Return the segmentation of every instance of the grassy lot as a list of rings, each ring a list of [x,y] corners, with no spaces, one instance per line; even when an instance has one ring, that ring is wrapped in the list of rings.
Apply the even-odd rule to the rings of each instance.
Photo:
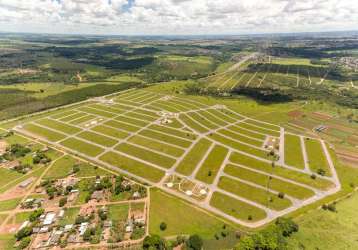
[[[17,225],[18,224],[22,223],[28,220],[30,215],[33,212],[31,211],[27,211],[29,212],[24,212],[16,213],[14,217],[14,221]],[[11,218],[8,222],[8,224],[12,223],[12,219]]]
[[[11,170],[1,167],[0,170],[0,177],[1,175],[0,182],[0,187],[1,187],[7,184],[15,179],[20,177],[24,175],[13,170]]]
[[[191,145],[191,141],[185,140],[179,138],[164,134],[160,133],[150,130],[144,130],[139,133],[139,134],[150,138],[155,139],[169,143],[175,145],[182,147],[188,147]]]
[[[263,128],[268,129],[274,130],[279,132],[280,131],[280,127],[275,125],[267,124],[256,120],[252,120],[251,119],[244,121],[249,124],[255,125]]]
[[[262,205],[267,206],[272,209],[279,211],[287,208],[293,204],[287,199],[281,199],[277,197],[277,195],[270,193],[263,189],[259,189],[255,187],[251,186],[239,181],[226,177],[221,177],[218,186],[224,190],[230,192],[239,196],[258,203]]]
[[[67,110],[62,112],[49,116],[54,119],[61,119],[67,116],[68,116],[78,113],[78,111],[74,110]]]
[[[148,128],[155,130],[166,133],[172,135],[180,137],[183,137],[185,139],[193,140],[197,137],[195,135],[189,132],[185,132],[180,130],[173,129],[168,127],[156,125],[152,125]]]
[[[266,136],[258,133],[256,133],[252,131],[246,130],[242,128],[238,127],[234,125],[227,128],[233,131],[241,134],[246,135],[250,137],[262,140],[264,140]]]
[[[195,122],[195,121],[191,119],[185,114],[180,114],[180,119],[187,125],[191,128],[200,133],[203,133],[208,132],[208,129],[203,127],[202,125],[197,122]]]
[[[220,234],[222,227],[225,223],[216,217],[209,213],[196,207],[181,199],[163,192],[157,189],[151,189],[150,194],[150,201],[149,232],[152,234],[157,234],[163,236],[170,236],[186,234],[197,234],[206,239],[213,238],[216,233]],[[160,230],[159,226],[161,222],[165,222],[167,225],[167,229],[163,231]]]
[[[69,155],[66,155],[59,159],[55,162],[53,164],[47,172],[44,177],[45,178],[49,178],[54,179],[63,178],[67,176],[72,172],[74,164],[75,166],[78,162],[79,161],[75,159]]]
[[[192,113],[187,113],[187,114],[190,118],[198,123],[203,126],[210,129],[217,129],[218,127],[218,126],[212,123],[208,120],[203,117],[202,117],[198,114],[195,112],[190,112]]]
[[[218,124],[219,126],[223,126],[227,125],[227,123],[221,119],[220,119],[213,115],[209,112],[206,110],[200,110],[202,111],[197,111],[197,113],[202,115],[203,116],[211,122],[215,124]]]
[[[89,156],[94,157],[98,155],[104,151],[103,149],[97,146],[93,145],[89,143],[84,142],[74,138],[69,138],[65,140],[60,144],[71,149],[79,152]]]
[[[61,140],[67,137],[66,136],[66,135],[52,131],[36,125],[34,124],[26,124],[24,127],[24,129],[39,136],[43,137],[48,140],[54,142]]]
[[[237,121],[231,117],[230,117],[219,111],[215,109],[209,109],[206,111],[212,114],[217,117],[218,117],[223,120],[229,123],[232,123]]]
[[[139,114],[135,112],[131,111],[133,112],[126,113],[125,116],[128,117],[136,119],[143,120],[148,122],[152,122],[158,117],[155,117],[149,116],[145,114],[141,114],[141,113]]]
[[[358,218],[356,214],[358,202],[358,196],[356,192],[353,196],[336,204],[337,213],[321,210],[313,210],[296,219],[296,221],[299,225],[299,232],[295,234],[290,238],[289,249],[295,250],[304,249],[314,249],[335,250],[340,249],[351,250],[358,249],[358,243],[357,239],[358,229],[357,225],[358,223]]]
[[[268,135],[279,137],[281,133],[270,130],[265,129],[265,128],[254,126],[245,122],[240,122],[242,123],[238,123],[236,126],[243,128],[245,128],[252,131],[257,132]]]
[[[226,195],[219,192],[214,192],[214,193],[210,201],[210,205],[226,213],[227,214],[244,221],[250,221],[248,216],[251,216],[251,221],[258,221],[265,218],[266,214],[264,210],[260,209]]]
[[[81,129],[64,123],[58,121],[47,119],[43,119],[36,121],[36,123],[58,131],[67,134],[73,134],[77,133],[81,131]]]
[[[129,205],[127,204],[120,204],[116,205],[110,205],[108,208],[108,218],[114,221],[119,221],[126,222],[128,218]]]
[[[315,180],[310,177],[310,175],[305,174],[287,169],[279,166],[272,167],[271,163],[266,163],[244,155],[237,153],[233,153],[230,158],[231,162],[239,164],[271,174],[272,174],[292,180],[323,190],[328,189],[334,185],[331,182],[323,179],[317,178]]]
[[[135,132],[139,130],[141,128],[136,126],[135,126],[125,123],[120,122],[117,120],[111,120],[104,123],[104,124],[111,127],[120,129],[126,131],[131,132]]]
[[[85,106],[83,107],[78,108],[78,110],[94,115],[95,115],[107,118],[111,118],[115,116],[115,114],[111,113],[101,110],[88,107]]]
[[[228,149],[224,147],[219,145],[215,145],[203,163],[198,172],[195,178],[209,184],[212,184],[223,162],[225,158],[228,153]]]
[[[151,140],[151,139],[139,136],[134,136],[129,139],[129,142],[151,149],[155,150],[171,155],[175,157],[180,157],[184,152],[184,150],[174,146],[172,146],[158,142],[158,141]]]
[[[314,195],[314,192],[311,190],[291,183],[283,181],[279,179],[272,177],[270,180],[269,176],[252,171],[236,166],[231,165],[227,165],[224,170],[226,174],[251,182],[264,187],[267,187],[268,183],[270,189],[287,194],[298,199],[305,199],[310,197]]]
[[[101,160],[136,175],[154,182],[158,182],[164,176],[164,172],[158,169],[154,168],[150,166],[137,161],[131,159],[113,152],[108,152],[100,157],[100,161]]]
[[[331,176],[331,172],[330,170],[322,147],[320,141],[309,139],[310,140],[305,139],[305,145],[308,157],[309,165],[310,169],[315,172],[316,172],[320,169],[326,170],[325,171],[325,175],[330,176]]]
[[[230,139],[222,136],[216,133],[211,135],[211,138],[219,142],[232,147],[238,150],[257,156],[263,158],[268,158],[267,152],[263,150],[257,148],[251,147],[245,144]]]
[[[195,168],[209,148],[211,144],[212,143],[208,140],[204,138],[203,138],[199,140],[184,158],[179,164],[176,169],[176,171],[180,173],[185,175],[189,175],[193,172]]]
[[[102,168],[96,167],[98,166],[91,165],[87,163],[81,163],[79,166],[80,170],[76,173],[76,177],[88,177],[99,176],[112,175],[111,173]]]
[[[230,138],[246,143],[259,147],[261,147],[263,143],[263,141],[260,141],[249,138],[232,132],[230,130],[224,129],[222,129],[218,131],[219,133],[224,135]]]
[[[126,143],[122,143],[115,147],[115,149],[126,154],[130,155],[149,162],[160,166],[165,168],[169,168],[175,163],[175,159],[174,158],[170,158],[166,156],[143,149]]]
[[[30,141],[28,139],[22,136],[17,134],[14,134],[5,138],[4,139],[7,143],[11,145],[12,144],[26,144]]]
[[[94,178],[87,178],[85,179],[81,179],[78,183],[79,194],[75,202],[75,205],[80,205],[86,203],[86,198],[89,193],[88,188],[87,190],[88,185],[94,182]]]
[[[0,237],[0,249],[7,250],[12,250],[17,249],[14,246],[16,242],[16,238],[11,234],[1,234]]]
[[[142,127],[146,126],[149,122],[145,121],[132,118],[129,117],[124,115],[125,116],[116,117],[115,119],[116,121],[128,123],[134,126]]]
[[[117,143],[117,141],[113,139],[100,134],[87,131],[85,131],[81,133],[76,136],[89,141],[93,141],[94,143],[99,144],[106,147],[111,147]]]
[[[82,117],[81,117],[77,119],[75,119],[69,122],[71,124],[76,125],[84,123],[89,121],[97,117],[93,115],[87,115]]]
[[[17,199],[13,199],[0,201],[0,211],[6,211],[15,209],[20,202],[21,200],[21,198],[15,198]]]
[[[68,208],[65,210],[64,217],[59,221],[59,225],[64,226],[70,224],[74,224],[75,222],[75,220],[79,213],[80,208]]]
[[[62,118],[58,120],[60,120],[62,122],[68,122],[72,120],[77,119],[81,117],[86,116],[86,113],[81,112],[77,112],[75,113],[70,115]]]
[[[125,132],[109,127],[101,125],[97,126],[90,129],[92,130],[99,133],[113,137],[120,139],[123,139],[129,136],[129,133]]]
[[[304,161],[302,152],[301,145],[300,137],[293,135],[289,134],[285,134],[285,146],[284,144],[285,150],[285,163],[289,165],[297,168],[304,169]]]

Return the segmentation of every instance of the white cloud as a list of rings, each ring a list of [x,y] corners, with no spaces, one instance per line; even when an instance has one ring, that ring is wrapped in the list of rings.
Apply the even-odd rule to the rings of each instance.
[[[214,34],[274,32],[309,31],[355,29],[358,23],[358,1],[348,0],[133,0],[21,0],[0,0],[0,30],[7,31],[37,32],[80,33],[143,34],[202,34],[209,33]]]

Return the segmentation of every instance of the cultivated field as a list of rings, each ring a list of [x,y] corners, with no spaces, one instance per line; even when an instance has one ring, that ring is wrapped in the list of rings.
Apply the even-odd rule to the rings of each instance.
[[[133,90],[109,97],[92,99],[85,103],[69,108],[55,110],[40,116],[21,121],[13,128],[18,132],[45,142],[100,165],[118,171],[192,202],[197,205],[236,223],[250,227],[258,227],[274,219],[340,190],[340,185],[326,145],[323,141],[286,132],[282,127],[244,116],[223,105],[209,105],[194,98],[178,95],[166,95],[144,90]],[[47,174],[62,176],[57,171]]]

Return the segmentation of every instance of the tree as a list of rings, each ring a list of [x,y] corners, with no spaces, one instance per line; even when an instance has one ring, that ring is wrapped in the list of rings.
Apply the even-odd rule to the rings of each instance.
[[[63,207],[67,202],[67,198],[66,197],[62,197],[59,201],[59,207]]]
[[[23,249],[27,248],[31,241],[31,239],[28,235],[27,237],[23,238],[20,243],[18,247],[18,249]]]
[[[167,246],[166,242],[164,239],[157,235],[149,235],[147,236],[146,236],[143,242],[143,249],[148,250],[146,249],[151,249],[164,250],[168,249]]]
[[[17,232],[15,236],[17,240],[20,240],[26,237],[31,235],[32,233],[32,228],[28,226],[27,226],[23,228]]]
[[[203,242],[199,235],[194,234],[196,235],[191,235],[188,240],[187,243],[188,248],[194,250],[201,250],[203,245]]]
[[[162,231],[166,230],[167,226],[168,225],[164,222],[161,222],[160,225],[160,230]]]
[[[35,221],[43,214],[45,210],[41,208],[42,209],[38,209],[32,212],[29,217],[30,222],[34,222]]]
[[[281,231],[283,236],[288,237],[293,233],[298,232],[299,228],[298,224],[295,223],[292,219],[288,218],[283,218],[281,217],[276,220],[275,224]]]

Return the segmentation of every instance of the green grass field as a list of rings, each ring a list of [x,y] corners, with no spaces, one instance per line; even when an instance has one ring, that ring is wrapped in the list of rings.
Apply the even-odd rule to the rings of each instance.
[[[52,131],[42,127],[38,126],[34,124],[26,124],[24,127],[26,130],[41,137],[43,137],[48,140],[54,142],[59,141],[67,137],[66,136],[66,135]]]
[[[213,238],[216,233],[220,233],[222,226],[226,223],[209,213],[197,208],[196,207],[181,199],[163,192],[157,189],[150,189],[150,211],[149,220],[150,218],[149,227],[149,233],[156,234],[163,236],[173,236],[183,234],[198,234],[202,237],[207,239]],[[160,230],[159,226],[161,222],[165,222],[167,224],[167,228],[164,232]]]
[[[77,216],[78,216],[80,209],[81,208],[67,208],[65,211],[64,216],[63,218],[59,220],[59,225],[64,226],[70,224],[74,224]]]
[[[175,159],[167,157],[167,156],[144,149],[132,145],[130,144],[124,143],[115,147],[115,150],[119,151],[132,156],[142,159],[146,161],[157,165],[165,168],[169,168],[175,163]]]
[[[318,178],[314,180],[309,175],[294,171],[278,166],[272,167],[272,165],[238,153],[233,153],[230,158],[230,161],[250,168],[265,172],[266,173],[275,175],[302,183],[306,184],[313,187],[324,190],[329,188],[333,185],[330,181]]]
[[[226,213],[227,214],[244,221],[258,221],[265,218],[266,214],[264,210],[258,208],[245,203],[224,194],[217,192],[215,192],[212,197],[210,201],[210,205]],[[248,218],[251,217],[251,220]]]
[[[176,171],[185,175],[190,175],[194,170],[197,164],[198,164],[209,148],[211,144],[212,143],[208,140],[203,138],[204,139],[199,140],[184,158],[177,167]]]
[[[298,199],[306,199],[314,195],[314,193],[312,190],[275,178],[271,178],[267,175],[262,174],[243,168],[236,166],[231,165],[227,165],[224,170],[224,172],[234,177],[257,184],[263,187],[267,187],[278,192],[282,192]]]
[[[73,167],[75,165],[79,162],[78,161],[72,157],[68,155],[66,155],[59,159],[55,162],[53,164],[47,172],[44,177],[44,178],[48,178],[53,179],[63,178],[67,176],[72,173]]]
[[[331,172],[329,168],[328,163],[326,159],[320,142],[316,140],[310,139],[309,140],[305,139],[305,144],[308,157],[309,165],[310,169],[314,172],[316,172],[320,169],[322,169],[325,171],[325,175],[330,176],[331,176]]]
[[[212,149],[200,168],[195,178],[209,184],[213,183],[214,180],[225,158],[228,153],[228,149],[224,147],[217,145],[215,145],[213,149]]]
[[[160,170],[140,162],[131,159],[113,152],[108,152],[101,156],[100,159],[101,160],[110,164],[118,167],[124,170],[136,175],[154,182],[158,182],[164,175],[164,172]]]
[[[112,205],[108,206],[108,216],[111,220],[119,222],[119,221],[124,222],[126,222],[128,218],[128,214],[129,206],[128,204],[119,204],[117,205]]]
[[[6,211],[15,209],[20,202],[21,200],[21,198],[15,198],[17,199],[13,199],[0,201],[0,209],[1,213],[2,211]]]
[[[285,134],[285,163],[289,165],[297,168],[302,169],[304,168],[304,162],[300,138],[297,136],[289,134]]]
[[[151,140],[151,139],[139,136],[134,136],[128,139],[129,142],[134,143],[141,146],[161,152],[171,155],[175,157],[180,157],[184,152],[184,150],[180,148],[166,144],[161,143],[157,141]]]
[[[79,137],[88,141],[93,142],[97,144],[101,145],[105,147],[111,147],[115,145],[118,141],[100,134],[87,131],[85,131],[77,135]]]
[[[242,182],[226,177],[221,177],[218,186],[224,190],[232,193],[241,197],[248,199],[275,210],[279,211],[287,208],[293,204],[287,199],[282,199],[278,198],[274,193],[269,193],[265,190],[254,187]]]
[[[65,146],[71,149],[79,152],[83,154],[87,155],[91,157],[94,157],[98,155],[104,151],[105,150],[101,148],[92,144],[73,138],[69,138],[61,142],[61,145]]]
[[[289,242],[289,249],[295,250],[306,249],[316,249],[335,250],[340,249],[351,250],[358,249],[358,242],[356,236],[358,232],[358,226],[357,228],[358,218],[356,215],[356,208],[358,204],[358,196],[355,192],[353,196],[345,200],[339,202],[336,206],[337,212],[333,212],[325,211],[321,209],[317,210],[313,210],[298,218],[296,220],[299,224],[299,232],[293,235]]]
[[[55,129],[57,131],[67,134],[73,134],[77,133],[81,131],[81,129],[64,123],[53,120],[47,119],[46,118],[37,121],[35,122],[41,125],[45,126],[51,129]]]

